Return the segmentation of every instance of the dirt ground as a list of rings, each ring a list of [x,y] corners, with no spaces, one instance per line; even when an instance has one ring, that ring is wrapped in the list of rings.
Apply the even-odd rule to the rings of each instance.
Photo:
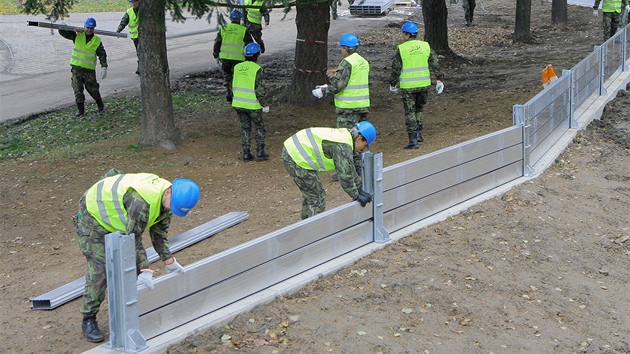
[[[623,91],[607,108],[603,117],[578,134],[573,143],[542,176],[438,224],[430,226],[294,293],[235,318],[228,326],[199,333],[169,349],[168,353],[325,353],[630,353],[630,240],[629,206],[630,200],[630,95]],[[267,146],[272,158],[265,162],[242,162],[237,116],[223,99],[219,72],[200,73],[173,83],[175,91],[193,90],[209,101],[207,111],[177,118],[185,139],[176,152],[157,148],[132,151],[125,147],[138,141],[133,138],[93,144],[72,159],[56,158],[3,162],[0,166],[0,271],[1,353],[78,353],[95,347],[81,337],[78,299],[51,311],[32,311],[28,300],[83,276],[86,264],[76,244],[71,218],[82,193],[105,171],[113,166],[128,172],[154,172],[169,180],[181,176],[196,180],[202,188],[200,203],[187,218],[174,219],[170,231],[173,236],[231,211],[247,211],[250,219],[176,254],[179,262],[186,265],[300,220],[301,196],[279,160],[282,141],[299,129],[312,126],[334,126],[334,106],[301,108],[284,105],[279,99],[291,76],[291,54],[261,58],[274,99],[265,121],[268,133]],[[524,45],[511,41],[515,7],[513,0],[486,0],[485,12],[478,6],[475,27],[465,27],[461,8],[449,7],[449,41],[457,56],[440,59],[447,78],[443,95],[431,94],[425,113],[425,141],[419,150],[402,150],[406,140],[400,97],[389,93],[387,82],[390,60],[400,37],[398,22],[361,36],[361,52],[371,63],[372,120],[379,132],[373,151],[382,151],[387,166],[513,125],[512,105],[525,103],[542,89],[540,71],[551,63],[558,74],[572,67],[602,42],[601,26],[588,8],[570,7],[568,28],[555,29],[549,25],[551,4],[532,1],[532,29],[537,43]],[[323,174],[329,208],[350,202],[337,183]],[[329,66],[334,68],[341,58],[338,47],[330,46]],[[108,333],[107,302],[98,317],[101,328]],[[421,22],[420,11],[413,18]]]

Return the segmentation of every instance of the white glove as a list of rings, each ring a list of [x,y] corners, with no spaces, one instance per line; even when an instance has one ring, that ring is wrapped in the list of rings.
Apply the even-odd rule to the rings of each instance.
[[[317,89],[312,90],[312,95],[319,99],[320,99],[324,96],[322,90],[319,88],[315,88]]]
[[[175,257],[170,258],[173,260],[169,263],[168,264],[169,260],[165,261],[164,263],[167,273],[175,272],[175,271],[183,273],[186,273],[185,268],[178,263]]]
[[[323,84],[325,85],[317,85],[316,88],[324,90],[328,87],[328,84]]]
[[[437,94],[441,94],[442,93],[444,89],[444,85],[442,81],[438,80],[437,79],[436,86],[436,90]]]
[[[262,112],[265,113],[269,113],[270,108],[268,107],[270,106],[266,106],[262,108]]]
[[[394,86],[389,85],[391,86],[389,86],[389,91],[392,93],[398,93],[398,87]]]
[[[593,10],[593,15],[594,17],[598,17],[598,10]]]
[[[154,289],[154,284],[152,278],[154,271],[154,270],[147,268],[143,269],[141,269],[141,273],[138,276],[137,281],[137,285],[139,285],[143,284],[150,288],[150,289]]]
[[[629,13],[630,11],[630,4],[628,5],[626,5],[625,9],[626,13]]]
[[[101,67],[100,73],[99,75],[101,79],[105,79],[107,75],[107,69],[108,68],[104,67],[102,69]]]

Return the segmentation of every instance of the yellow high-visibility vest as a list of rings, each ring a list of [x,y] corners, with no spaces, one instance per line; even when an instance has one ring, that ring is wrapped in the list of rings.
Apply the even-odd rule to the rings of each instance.
[[[289,154],[299,167],[309,170],[323,172],[335,170],[334,159],[325,157],[322,145],[323,140],[349,144],[352,149],[354,144],[351,133],[346,128],[308,128],[298,132],[284,142],[284,146]]]
[[[246,29],[244,26],[233,23],[229,23],[220,30],[222,40],[220,50],[219,57],[220,59],[244,61],[245,60],[244,53],[244,47],[245,45],[244,40]]]
[[[335,95],[335,106],[338,108],[345,108],[349,109],[358,108],[365,108],[370,106],[369,89],[369,73],[370,69],[369,64],[366,60],[357,53],[354,53],[343,59],[350,63],[352,67],[350,77],[347,86],[341,91]]]
[[[85,32],[78,32],[74,41],[74,46],[71,58],[70,64],[76,66],[92,70],[95,70],[97,57],[96,52],[97,49],[101,43],[101,40],[98,36],[94,35],[90,41],[86,43],[86,36]]]
[[[400,76],[400,88],[403,89],[426,87],[431,85],[430,73],[428,65],[428,60],[431,51],[428,43],[420,40],[409,40],[399,45],[398,47],[402,60],[402,68]]]

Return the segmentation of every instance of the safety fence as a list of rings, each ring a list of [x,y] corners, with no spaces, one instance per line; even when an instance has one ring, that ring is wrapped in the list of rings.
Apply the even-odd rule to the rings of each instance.
[[[140,285],[137,293],[139,321],[139,331],[147,340],[161,335],[297,275],[374,242],[388,242],[389,235],[507,184],[527,180],[536,173],[537,164],[569,129],[579,129],[576,112],[583,112],[611,87],[611,82],[627,74],[628,41],[630,28],[626,27],[591,53],[572,69],[564,71],[560,78],[523,105],[515,105],[513,109],[514,126],[383,169],[381,154],[364,153],[364,189],[375,195],[370,207],[363,208],[356,202],[346,204],[288,226],[197,262],[186,267],[186,273],[165,275],[156,279],[154,290]]]

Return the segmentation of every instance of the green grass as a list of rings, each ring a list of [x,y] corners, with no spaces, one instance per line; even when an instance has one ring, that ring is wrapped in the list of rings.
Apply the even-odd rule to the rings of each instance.
[[[75,3],[70,13],[102,12],[123,12],[130,6],[128,0],[81,0]],[[18,0],[0,0],[0,15],[12,15],[23,14],[22,9],[18,8]]]

